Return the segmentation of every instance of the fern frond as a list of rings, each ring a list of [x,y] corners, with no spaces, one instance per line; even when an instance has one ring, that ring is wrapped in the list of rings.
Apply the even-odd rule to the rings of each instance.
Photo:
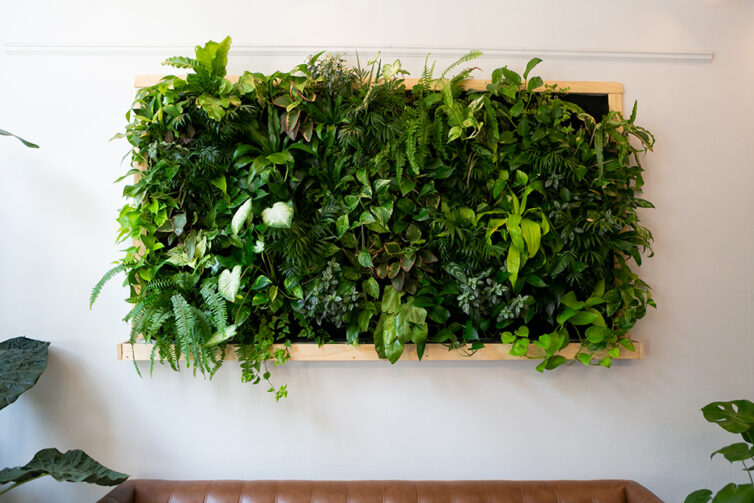
[[[104,285],[112,279],[118,274],[124,271],[128,268],[128,264],[118,264],[105,273],[92,290],[90,297],[90,302],[89,307],[92,308],[93,304],[99,296]]]
[[[212,321],[217,331],[224,331],[227,326],[227,302],[219,293],[217,289],[217,283],[212,280],[205,280],[202,285],[200,292],[204,300],[212,315]]]
[[[191,366],[191,358],[194,352],[193,350],[196,344],[194,327],[195,323],[195,317],[190,306],[184,297],[181,294],[177,293],[171,297],[171,302],[173,307],[176,341],[175,339],[176,356],[184,355],[188,366]],[[194,373],[196,370],[196,366],[194,366]]]
[[[445,79],[447,74],[460,65],[466,63],[470,61],[478,58],[482,56],[482,52],[478,50],[473,50],[468,53],[457,60],[446,68],[443,72],[441,78]]]
[[[193,68],[197,63],[196,59],[180,56],[175,57],[170,57],[163,61],[161,65],[167,66],[171,66],[176,68],[185,69]]]

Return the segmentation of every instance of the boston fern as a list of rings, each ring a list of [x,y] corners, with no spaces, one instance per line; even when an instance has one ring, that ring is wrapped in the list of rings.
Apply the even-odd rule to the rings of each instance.
[[[636,108],[627,119],[615,111],[598,120],[563,98],[562,91],[529,74],[540,60],[531,60],[522,76],[505,67],[495,70],[485,91],[464,88],[473,69],[453,71],[480,54],[470,53],[437,76],[429,64],[416,84],[407,88],[401,64],[370,61],[365,67],[349,68],[339,56],[318,54],[288,73],[243,73],[234,84],[224,76],[230,39],[196,48],[196,58],[169,58],[166,64],[190,71],[186,77],[169,76],[138,92],[124,135],[133,146],[134,182],[123,189],[130,202],[119,211],[120,239],[134,243],[94,289],[93,302],[105,281],[124,271],[130,288],[132,343],[140,336],[155,344],[153,357],[176,367],[181,356],[202,373],[213,375],[227,344],[234,343],[245,381],[270,380],[266,362],[283,363],[288,358],[287,345],[296,341],[374,343],[379,356],[395,363],[408,342],[416,344],[420,357],[428,341],[473,351],[492,341],[512,343],[512,355],[525,355],[533,343],[545,353],[538,370],[553,369],[566,361],[556,353],[574,340],[582,344],[576,359],[589,366],[596,351],[608,351],[599,363],[608,367],[621,347],[634,349],[627,332],[653,303],[648,287],[629,267],[651,243],[651,233],[639,223],[637,208],[653,206],[637,196],[643,184],[640,154],[653,147],[653,135],[635,124]],[[284,397],[285,387],[270,389]]]

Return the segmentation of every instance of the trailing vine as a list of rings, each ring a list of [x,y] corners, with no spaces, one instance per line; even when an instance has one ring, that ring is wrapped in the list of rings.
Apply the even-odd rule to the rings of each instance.
[[[243,73],[235,83],[225,77],[230,39],[196,48],[196,58],[170,58],[164,63],[190,72],[184,77],[170,76],[138,92],[125,128],[134,166],[123,177],[136,176],[123,190],[130,201],[119,211],[120,239],[133,244],[93,290],[92,303],[108,278],[123,272],[130,290],[132,342],[140,335],[156,344],[153,359],[168,361],[176,369],[181,355],[199,372],[212,376],[223,360],[217,356],[229,342],[236,345],[244,382],[269,381],[268,361],[280,365],[289,357],[285,346],[296,341],[374,343],[380,357],[397,362],[407,342],[416,344],[420,357],[429,341],[472,352],[487,342],[511,343],[513,355],[526,355],[532,343],[545,353],[538,370],[552,369],[566,362],[557,352],[573,341],[582,343],[576,359],[589,366],[596,351],[608,351],[598,363],[608,367],[621,348],[634,349],[627,332],[653,303],[648,285],[631,270],[651,244],[652,234],[640,224],[637,209],[653,205],[639,197],[643,181],[640,154],[653,147],[654,137],[635,123],[636,107],[628,118],[615,111],[596,119],[563,98],[563,91],[529,75],[540,60],[532,59],[521,76],[507,67],[496,69],[485,91],[468,90],[463,85],[474,69],[451,73],[480,54],[472,52],[435,77],[434,65],[427,65],[417,84],[407,89],[400,61],[388,65],[376,60],[352,69],[337,55],[317,54],[288,73]],[[272,388],[278,398],[288,393],[284,386]]]

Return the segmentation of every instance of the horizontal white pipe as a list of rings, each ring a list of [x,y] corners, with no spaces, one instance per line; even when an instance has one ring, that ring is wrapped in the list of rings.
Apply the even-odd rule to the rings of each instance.
[[[713,52],[673,51],[652,51],[557,49],[489,49],[480,49],[487,57],[528,59],[536,56],[551,60],[596,61],[661,62],[692,63],[710,63],[713,58]],[[305,57],[325,49],[329,51],[354,56],[358,50],[360,55],[373,55],[378,52],[387,57],[424,57],[429,53],[435,58],[457,58],[467,53],[469,49],[418,47],[395,47],[309,46],[264,46],[235,44],[230,51],[233,56],[292,56]],[[4,45],[6,54],[17,56],[82,55],[140,55],[145,54],[168,55],[193,54],[193,45],[111,45],[89,44],[81,45],[8,42]]]

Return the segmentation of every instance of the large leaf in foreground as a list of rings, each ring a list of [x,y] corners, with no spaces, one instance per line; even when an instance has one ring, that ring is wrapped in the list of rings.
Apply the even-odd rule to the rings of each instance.
[[[49,475],[59,481],[74,482],[84,482],[107,486],[120,484],[128,478],[127,474],[114,471],[104,466],[90,457],[83,450],[70,450],[64,453],[54,448],[48,448],[37,452],[31,461],[24,466],[0,470],[0,484],[14,483],[19,484],[42,476]]]
[[[18,337],[0,342],[0,410],[13,402],[24,392],[35,385],[40,376],[46,368],[49,342],[40,341],[23,337]]]
[[[8,136],[16,138],[26,146],[30,148],[39,148],[39,146],[20,137],[7,131],[0,129],[0,136]]]

